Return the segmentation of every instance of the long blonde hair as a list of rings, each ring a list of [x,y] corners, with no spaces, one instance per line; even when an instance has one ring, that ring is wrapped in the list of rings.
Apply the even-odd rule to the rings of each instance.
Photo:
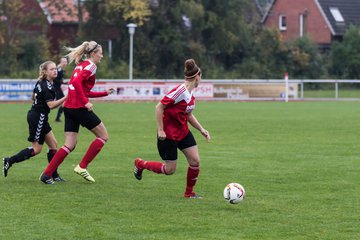
[[[69,60],[69,64],[74,61],[77,64],[81,61],[84,55],[85,55],[86,58],[89,58],[91,53],[93,52],[97,52],[101,46],[94,41],[84,41],[82,44],[74,48],[70,47],[64,47],[66,51],[70,52],[68,54],[63,57],[65,57]]]
[[[56,64],[52,61],[46,61],[40,65],[39,68],[39,75],[38,80],[41,81],[47,78],[46,72],[49,64]]]

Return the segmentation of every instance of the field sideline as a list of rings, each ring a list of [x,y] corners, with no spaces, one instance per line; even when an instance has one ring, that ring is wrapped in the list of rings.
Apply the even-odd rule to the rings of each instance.
[[[180,154],[177,172],[172,176],[164,176],[144,171],[142,182],[133,177],[133,161],[135,157],[157,160],[155,116],[154,112],[155,102],[145,103],[94,103],[94,109],[104,122],[110,134],[110,139],[99,155],[89,167],[89,171],[96,180],[94,184],[89,183],[73,173],[73,169],[86,150],[93,136],[82,128],[77,147],[61,166],[59,173],[69,181],[49,186],[40,183],[38,177],[47,164],[45,145],[42,153],[30,160],[12,167],[7,178],[0,177],[0,239],[199,239],[312,239],[360,239],[360,146],[360,108],[358,102],[198,102],[194,114],[212,135],[212,140],[209,144],[197,131],[192,129],[199,146],[201,161],[201,171],[196,190],[204,199],[184,199],[182,195],[185,187],[186,161]],[[26,116],[31,103],[9,104],[1,103],[0,108],[1,157],[11,155],[28,146]],[[223,189],[228,182],[239,182],[246,188],[247,196],[242,204],[234,205],[226,203],[222,196]],[[54,123],[55,110],[50,116],[50,122],[60,147],[63,143],[63,123]]]

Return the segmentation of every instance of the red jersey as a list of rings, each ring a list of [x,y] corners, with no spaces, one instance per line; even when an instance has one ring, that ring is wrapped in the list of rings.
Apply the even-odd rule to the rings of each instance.
[[[70,108],[85,108],[85,104],[89,102],[88,98],[93,98],[107,96],[107,92],[95,92],[91,91],[95,84],[95,76],[97,67],[91,60],[87,59],[78,64],[75,68],[70,79],[68,87],[68,96],[64,104],[65,107]]]
[[[163,122],[164,130],[166,134],[168,139],[179,141],[183,139],[189,132],[188,123],[188,115],[195,107],[195,98],[192,92],[189,92],[185,86],[185,84],[181,84],[172,89],[161,101],[162,104],[166,105],[163,116]]]

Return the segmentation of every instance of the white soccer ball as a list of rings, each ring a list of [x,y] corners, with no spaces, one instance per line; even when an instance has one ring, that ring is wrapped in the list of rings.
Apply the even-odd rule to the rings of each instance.
[[[241,184],[237,183],[230,183],[225,187],[224,192],[224,199],[228,202],[232,204],[236,204],[240,202],[244,199],[245,195],[245,190],[243,186]]]

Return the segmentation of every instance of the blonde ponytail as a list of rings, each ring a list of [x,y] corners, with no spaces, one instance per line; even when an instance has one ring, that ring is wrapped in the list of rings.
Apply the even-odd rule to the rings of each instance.
[[[65,57],[69,60],[69,64],[74,61],[77,65],[81,61],[84,55],[85,55],[86,58],[89,58],[91,53],[94,52],[96,52],[100,46],[99,44],[98,44],[94,41],[85,41],[79,46],[74,48],[70,47],[65,47],[64,46],[65,50],[69,52],[68,54],[63,57]]]

